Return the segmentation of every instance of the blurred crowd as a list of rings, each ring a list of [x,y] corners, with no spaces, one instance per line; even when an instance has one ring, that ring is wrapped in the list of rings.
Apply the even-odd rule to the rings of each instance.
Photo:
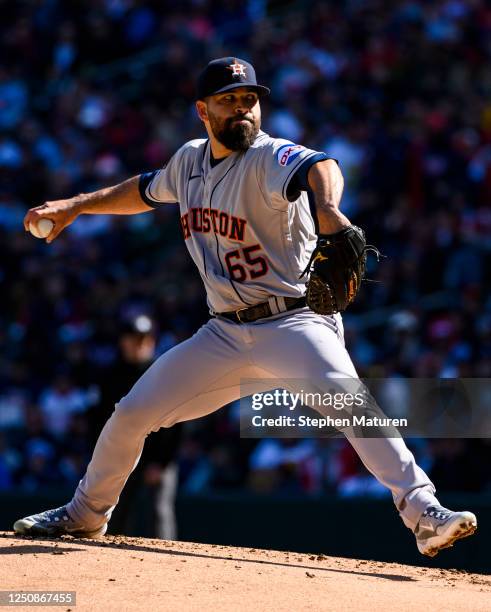
[[[193,106],[195,77],[209,59],[230,54],[253,61],[260,80],[272,88],[271,97],[263,101],[263,130],[326,152],[339,160],[346,182],[342,208],[386,257],[377,265],[370,259],[369,282],[344,318],[347,344],[360,375],[379,377],[491,377],[491,292],[490,288],[491,234],[491,8],[485,0],[365,0],[361,1],[171,0],[3,0],[0,31],[0,319],[0,490],[75,486],[92,452],[90,415],[100,406],[104,376],[119,359],[124,323],[144,315],[151,320],[157,355],[190,336],[208,317],[203,287],[181,240],[177,211],[173,205],[132,217],[82,216],[50,246],[24,232],[22,218],[29,207],[97,189],[161,166],[185,140],[204,134]],[[177,457],[182,491],[199,492],[242,487],[257,491],[386,495],[343,440],[239,440],[236,404],[206,418],[185,424]],[[491,491],[489,440],[411,441],[421,463],[443,490]]]

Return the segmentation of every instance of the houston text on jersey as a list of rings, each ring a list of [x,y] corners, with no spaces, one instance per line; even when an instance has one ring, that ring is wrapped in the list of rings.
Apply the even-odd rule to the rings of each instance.
[[[200,208],[194,207],[188,212],[181,216],[181,225],[183,230],[184,238],[187,239],[191,236],[191,231],[203,233],[213,232],[220,235],[236,241],[243,242],[247,221],[241,218],[213,208]]]

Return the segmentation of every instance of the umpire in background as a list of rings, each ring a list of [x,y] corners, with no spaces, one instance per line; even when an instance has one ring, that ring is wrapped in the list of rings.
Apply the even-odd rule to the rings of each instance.
[[[146,441],[140,462],[129,478],[111,518],[107,533],[135,536],[155,537],[170,540],[177,540],[177,529],[175,513],[175,500],[178,478],[178,470],[175,458],[181,435],[181,423],[169,428],[163,428],[156,432],[150,433]],[[111,415],[115,405],[128,391],[155,359],[156,353],[156,333],[154,321],[145,314],[140,314],[124,321],[121,325],[118,342],[118,357],[109,367],[100,370],[97,381],[100,391],[99,402],[91,408],[88,414],[91,441],[94,445],[104,425]],[[150,508],[151,518],[143,517],[141,512],[135,512],[143,494],[151,498]],[[135,515],[140,517],[140,521],[132,520]]]

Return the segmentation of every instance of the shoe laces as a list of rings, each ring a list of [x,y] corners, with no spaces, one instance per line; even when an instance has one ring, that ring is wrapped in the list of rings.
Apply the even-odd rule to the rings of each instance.
[[[42,513],[43,519],[52,522],[66,521],[71,520],[67,513],[65,507],[59,507],[59,508],[48,510]]]
[[[423,516],[427,516],[439,520],[443,520],[447,518],[451,513],[451,511],[443,507],[431,506],[424,511]]]

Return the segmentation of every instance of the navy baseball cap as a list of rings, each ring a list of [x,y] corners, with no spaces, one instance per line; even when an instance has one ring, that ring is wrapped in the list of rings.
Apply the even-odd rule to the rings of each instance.
[[[197,98],[202,99],[208,96],[228,91],[240,87],[250,87],[255,89],[259,95],[266,95],[270,93],[270,89],[257,83],[255,71],[252,65],[244,60],[233,57],[225,57],[210,61],[206,67],[201,73],[198,78],[197,87]]]

